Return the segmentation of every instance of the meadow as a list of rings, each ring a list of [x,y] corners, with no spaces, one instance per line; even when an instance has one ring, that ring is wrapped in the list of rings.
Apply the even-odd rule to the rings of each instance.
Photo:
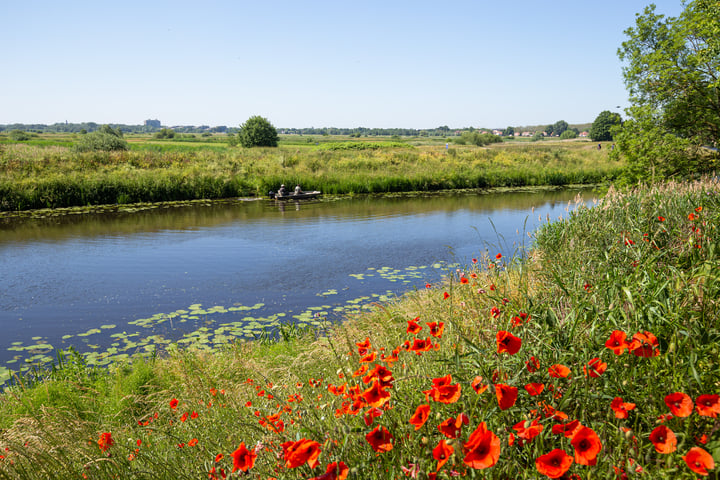
[[[484,147],[456,145],[446,148],[445,143],[421,138],[400,141],[396,138],[349,138],[284,136],[278,148],[243,148],[231,146],[214,138],[188,138],[168,140],[128,136],[130,150],[119,152],[74,152],[71,146],[74,136],[42,136],[24,143],[13,143],[0,139],[0,211],[17,211],[42,208],[264,196],[284,183],[290,185],[300,184],[305,190],[319,190],[326,194],[354,194],[551,185],[597,184],[617,177],[623,168],[620,163],[608,159],[607,149],[597,150],[596,144],[584,141],[530,143],[518,141]]]
[[[511,259],[495,253],[448,273],[447,279],[347,319],[345,323],[314,330],[283,327],[279,339],[235,343],[213,353],[181,349],[105,369],[88,367],[72,351],[61,358],[61,366],[39,379],[20,379],[0,396],[0,479],[82,478],[189,479],[209,478],[306,479],[570,478],[595,479],[637,478],[670,479],[718,478],[714,462],[720,460],[720,357],[718,223],[720,216],[720,184],[706,178],[697,182],[663,184],[628,192],[611,191],[592,209],[579,199],[563,218],[543,223],[532,251],[518,250]]]

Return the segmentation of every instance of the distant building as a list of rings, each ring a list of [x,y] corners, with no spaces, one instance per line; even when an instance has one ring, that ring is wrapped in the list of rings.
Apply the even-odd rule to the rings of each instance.
[[[579,137],[588,137],[589,135],[590,134],[586,131],[582,131],[584,132],[579,133]]]

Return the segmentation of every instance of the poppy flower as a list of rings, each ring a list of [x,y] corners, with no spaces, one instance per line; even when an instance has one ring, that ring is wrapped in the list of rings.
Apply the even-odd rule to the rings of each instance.
[[[653,444],[655,449],[659,453],[666,454],[674,452],[677,447],[677,440],[674,432],[664,425],[660,425],[651,432],[649,438]]]
[[[366,403],[370,406],[377,408],[381,407],[384,403],[388,401],[391,395],[385,389],[380,383],[377,379],[374,379],[371,387],[364,391],[361,396]]]
[[[99,447],[102,452],[106,452],[110,447],[114,445],[114,440],[113,440],[111,432],[102,432],[97,442]]]
[[[318,463],[318,458],[321,452],[319,443],[315,441],[304,438],[294,442],[290,441],[281,444],[283,451],[283,457],[286,468],[295,468],[307,463],[310,468],[315,468]]]
[[[567,454],[564,450],[556,448],[550,452],[537,458],[535,462],[538,472],[549,477],[554,479],[563,476],[573,463],[573,457]]]
[[[441,338],[443,334],[444,328],[444,322],[426,322],[426,325],[429,327],[430,331],[430,335],[437,338]]]
[[[544,384],[542,383],[529,383],[524,386],[524,388],[528,393],[531,396],[535,396],[541,394],[544,389]]]
[[[607,363],[601,361],[598,357],[591,359],[588,363],[587,367],[583,367],[586,376],[589,375],[590,377],[597,378],[605,372],[607,368]]]
[[[233,468],[232,472],[239,470],[245,472],[254,466],[257,455],[255,451],[247,449],[243,441],[239,446],[231,455],[233,459]]]
[[[699,206],[695,208],[695,212],[700,213],[703,209],[703,207],[701,206]]]
[[[495,384],[495,391],[498,402],[499,407],[502,411],[512,407],[516,402],[518,394],[518,389],[514,387],[503,384]]]
[[[693,221],[695,220],[700,217],[694,214],[695,213],[690,213],[688,216],[688,220]]]
[[[469,425],[469,419],[466,414],[460,413],[457,418],[450,418],[444,421],[438,425],[438,430],[444,435],[449,438],[453,439],[458,437],[461,431],[463,425]]]
[[[464,445],[464,450],[465,456],[463,461],[468,466],[475,469],[483,469],[492,467],[497,463],[500,453],[500,439],[491,431],[487,430],[485,422],[481,422],[473,433],[469,436],[468,440]]]
[[[429,337],[424,340],[416,338],[414,339],[412,344],[409,349],[409,351],[412,351],[419,355],[427,351],[432,350],[433,346],[431,339]]]
[[[444,292],[443,297],[445,300],[449,298],[450,296],[448,292]]]
[[[664,222],[666,220],[665,217],[661,216],[659,216],[657,217],[660,222]]]
[[[706,451],[699,447],[693,447],[689,450],[688,454],[682,457],[688,467],[694,472],[704,476],[708,475],[708,469],[712,469],[715,467],[713,457]]]
[[[363,356],[367,354],[370,350],[371,346],[371,342],[367,336],[366,338],[363,342],[355,343],[358,348],[358,353]]]
[[[617,330],[614,330],[611,334],[609,339],[605,342],[605,346],[609,349],[612,350],[615,355],[621,355],[628,348],[629,344],[626,340],[627,336],[625,332]]]
[[[647,331],[643,332],[639,332],[635,334],[629,344],[628,348],[635,356],[647,358],[660,355],[658,339],[651,333]]]
[[[489,385],[487,384],[483,384],[483,378],[480,376],[476,376],[473,380],[471,384],[471,386],[476,393],[477,395],[481,394],[485,391],[486,391]]]
[[[363,417],[366,426],[371,426],[374,420],[374,418],[376,418],[382,415],[383,411],[378,408],[371,408],[366,411]]]
[[[681,392],[676,392],[666,396],[664,400],[666,404],[671,411],[672,414],[678,417],[688,417],[692,413],[694,405],[692,400],[688,395]]]
[[[521,346],[521,339],[513,335],[509,332],[505,331],[499,331],[496,336],[497,350],[497,354],[503,353],[507,353],[511,355],[516,354],[520,350]]]
[[[468,284],[469,282],[468,278],[467,278],[463,276],[463,277],[460,278],[460,283],[463,284]]]
[[[635,409],[636,405],[632,403],[623,402],[623,399],[620,397],[615,397],[611,403],[611,408],[615,413],[615,417],[622,419],[628,418],[629,414],[629,411]]]
[[[345,463],[341,461],[342,462],[333,462],[327,465],[325,473],[319,476],[312,478],[308,480],[345,480],[349,473],[349,467]]]
[[[548,372],[551,377],[558,378],[566,378],[570,374],[570,370],[568,367],[561,364],[556,364],[548,367]]]
[[[552,434],[563,434],[567,438],[572,438],[583,426],[580,422],[576,419],[572,421],[567,423],[553,425],[552,430]]]
[[[497,259],[501,259],[502,258],[502,254],[500,253],[498,253],[495,258]]]
[[[516,424],[512,427],[517,433],[519,438],[523,440],[528,442],[530,441],[542,432],[544,428],[543,425],[539,424],[537,417],[532,422],[526,421],[521,421]]]
[[[696,402],[696,408],[699,415],[704,416],[709,416],[715,419],[720,412],[720,395],[704,394],[697,397]]]
[[[439,471],[442,467],[452,456],[454,452],[454,449],[451,445],[447,444],[446,440],[443,438],[433,450],[433,458],[438,461],[436,471]]]
[[[415,319],[407,321],[407,330],[406,330],[408,334],[416,335],[418,333],[422,330],[422,328],[417,322],[418,319],[419,321],[419,317],[416,317]]]
[[[196,446],[198,443],[198,439],[196,438],[192,438],[188,443],[189,446],[192,447]]]
[[[435,401],[442,403],[448,404],[457,402],[461,394],[461,385],[457,384],[451,385],[452,379],[450,374],[439,378],[433,379],[433,386],[431,390],[422,392],[426,394],[426,398],[431,398]]]
[[[179,401],[175,398],[174,398],[170,400],[169,405],[172,410],[176,409],[179,404]]]
[[[391,442],[393,437],[385,427],[378,426],[365,436],[366,440],[376,452],[385,452],[393,449],[393,445]]]
[[[414,413],[408,422],[414,426],[416,431],[420,429],[425,423],[428,420],[430,411],[430,405],[426,404],[422,404],[424,405],[419,405]]]
[[[596,457],[602,448],[602,444],[595,431],[588,427],[582,427],[572,436],[571,443],[575,450],[574,455],[574,459],[577,464],[590,466],[594,466],[596,463]]]
[[[540,366],[540,362],[533,356],[531,356],[530,360],[526,362],[526,367],[529,373],[533,373],[537,371],[538,370]]]

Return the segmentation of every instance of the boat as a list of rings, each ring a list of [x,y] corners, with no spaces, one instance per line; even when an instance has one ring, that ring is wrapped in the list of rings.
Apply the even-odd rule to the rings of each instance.
[[[298,200],[313,199],[323,194],[319,191],[313,191],[298,193],[299,194],[291,193],[282,196],[278,196],[276,192],[271,191],[269,194],[270,199],[281,200]]]

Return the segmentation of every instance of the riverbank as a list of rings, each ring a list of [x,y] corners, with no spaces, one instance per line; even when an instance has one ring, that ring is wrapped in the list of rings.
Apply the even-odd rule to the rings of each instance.
[[[433,285],[318,333],[284,328],[279,342],[240,343],[211,354],[180,350],[166,357],[113,366],[110,371],[89,368],[71,356],[43,382],[17,387],[4,393],[0,405],[0,478],[214,478],[247,470],[251,478],[436,478],[532,478],[576,474],[583,478],[615,478],[622,472],[656,478],[694,478],[719,457],[720,359],[718,224],[720,219],[720,188],[716,181],[654,187],[624,195],[611,191],[597,208],[578,207],[568,219],[547,224],[537,233],[536,251],[530,258],[510,260],[493,254],[477,261],[476,268],[458,272],[447,284]],[[321,475],[336,466],[338,475]]]
[[[246,197],[263,197],[283,183],[290,185],[300,184],[305,190],[319,190],[326,194],[349,194],[476,189],[546,185],[595,184],[616,178],[622,170],[622,165],[608,159],[607,149],[599,150],[587,142],[517,144],[503,147],[454,146],[448,150],[441,146],[381,143],[379,148],[349,149],[328,149],[326,145],[247,149],[219,146],[215,144],[185,146],[159,145],[147,141],[133,143],[131,151],[75,153],[70,147],[57,145],[43,146],[16,144],[0,144],[0,212],[45,208]]]

